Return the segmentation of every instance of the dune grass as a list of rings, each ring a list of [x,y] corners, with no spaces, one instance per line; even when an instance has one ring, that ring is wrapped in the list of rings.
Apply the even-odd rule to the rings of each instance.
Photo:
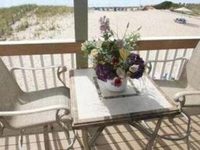
[[[188,4],[185,6],[189,9],[193,11],[193,15],[200,15],[200,4]]]
[[[11,25],[15,23],[15,22],[19,20],[23,17],[29,12],[33,10],[38,6],[36,5],[21,5],[19,6],[15,6],[7,8],[0,8],[0,19],[1,17],[0,26],[0,37],[4,35],[10,35],[12,33],[12,29]]]
[[[36,14],[38,18],[50,17],[52,16],[65,14],[74,12],[73,11],[73,8],[72,7],[62,6],[38,6],[36,12],[35,10],[35,14]]]
[[[17,21],[24,17],[25,15],[26,17],[28,13],[31,12],[36,15],[39,19],[42,19],[54,16],[55,15],[60,15],[74,12],[72,7],[62,6],[40,6],[33,4],[27,4],[29,5],[12,6],[14,7],[4,8],[0,8],[0,19],[1,17],[0,24],[0,38],[4,37],[2,36],[7,36],[13,33],[11,32],[13,31],[11,26]],[[28,23],[27,22],[18,27],[17,31],[24,30],[27,28]]]

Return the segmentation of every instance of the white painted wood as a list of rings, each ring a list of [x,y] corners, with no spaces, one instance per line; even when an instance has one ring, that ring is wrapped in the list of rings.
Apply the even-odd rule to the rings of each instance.
[[[50,44],[54,43],[56,44],[69,43],[73,43],[76,41],[73,39],[68,39],[62,40],[58,39],[60,40],[56,39],[50,39],[46,40],[45,39],[41,40],[33,40],[19,41],[0,41],[0,46],[3,45],[17,45],[21,44],[19,45],[23,44],[25,45],[34,44],[38,45],[39,44]]]
[[[149,55],[150,51],[146,51],[146,56],[145,61],[148,61],[149,59]]]
[[[183,56],[184,57],[186,57],[187,49],[188,48],[184,49]]]
[[[83,41],[88,39],[88,0],[74,0],[74,11],[75,27],[75,37],[76,41]]]
[[[8,56],[8,58],[9,64],[12,69],[13,66],[13,62],[11,56]]]
[[[76,54],[70,54],[71,58],[71,68],[75,68],[75,57],[74,59],[75,55]]]
[[[24,78],[23,82],[24,80],[25,89],[28,93],[29,90],[28,83],[26,74],[24,70],[22,70],[23,80]],[[24,64],[22,56],[19,56],[20,67],[24,67]]]
[[[60,55],[61,59],[61,65],[64,66],[65,66],[64,54],[62,54]],[[64,73],[62,76],[62,77],[65,84],[66,84],[66,77]],[[71,53],[70,55],[72,55]],[[72,61],[72,60],[71,59],[71,61]],[[68,69],[69,69],[69,68],[68,67]]]
[[[200,40],[200,36],[173,36],[165,37],[167,36],[160,37],[156,37],[150,36],[152,37],[141,37],[140,40],[186,40],[184,39],[192,40],[196,40],[194,39]]]
[[[32,71],[34,84],[35,85],[35,89],[38,90],[38,84],[36,76],[36,74],[35,70]],[[33,56],[31,55],[29,56],[30,58],[31,67],[34,68],[35,67],[34,62]]]
[[[71,39],[50,39],[46,40],[44,39],[42,40],[36,40],[18,41],[0,41],[0,46],[3,45],[15,45],[22,44],[26,45],[33,44],[39,45],[37,44],[50,44],[54,43],[55,44],[69,43],[73,43],[77,40]],[[200,36],[184,36],[168,37],[165,36],[161,37],[142,37],[141,36],[140,41],[145,40],[179,40],[200,40]],[[88,17],[88,14],[85,12],[82,11],[84,10],[77,10],[80,9],[85,9],[84,11],[87,11],[87,0],[74,0],[74,10],[80,11],[81,16],[79,16],[78,12],[77,15],[75,17],[79,18],[84,19],[80,17]],[[77,26],[75,26],[75,32],[76,32],[76,30],[78,35],[78,31],[76,28],[81,28],[80,23],[82,26],[83,22],[79,21],[75,18],[75,25],[77,22]],[[87,20],[85,23],[84,21],[85,26],[87,24]],[[83,30],[84,29],[79,29],[79,30]],[[86,33],[88,32],[84,31],[82,32],[86,32]]]
[[[44,84],[45,89],[47,89],[47,83],[45,70],[42,70],[42,73]],[[40,55],[40,59],[41,65],[42,67],[46,66],[44,64],[44,59],[43,55]]]
[[[160,78],[161,80],[163,78],[165,69],[166,67],[166,61],[168,57],[169,50],[166,50],[163,64],[161,73]]]
[[[84,41],[88,39],[88,0],[74,0],[74,10],[75,26],[75,37],[76,41]],[[87,57],[83,57],[83,55],[81,54],[77,54],[76,57],[76,63],[78,68],[87,67],[88,67],[88,61]]]
[[[155,62],[153,68],[152,77],[155,78],[156,69],[157,65],[157,62],[156,61],[158,60],[159,52],[160,51],[156,50]]]
[[[172,61],[172,63],[169,74],[169,79],[173,78],[172,77],[174,67],[175,63],[175,61]],[[173,58],[173,60],[175,60],[177,56],[178,50],[176,48]]]
[[[53,68],[52,70],[53,82],[55,88],[57,85],[56,79],[55,68]],[[51,61],[51,65],[54,66],[55,65],[54,61],[54,57],[51,53],[50,57]]]

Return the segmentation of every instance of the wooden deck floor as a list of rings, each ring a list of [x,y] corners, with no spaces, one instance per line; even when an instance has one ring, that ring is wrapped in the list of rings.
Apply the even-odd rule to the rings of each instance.
[[[115,126],[111,126],[107,127],[99,137],[96,142],[94,149],[101,150],[138,150],[145,149],[145,146],[148,140],[147,137],[142,134],[136,129],[128,125],[117,125]],[[42,128],[38,129],[33,129],[27,132],[24,137],[24,149],[29,150],[45,150],[44,143],[44,135],[40,132]],[[49,132],[49,136],[48,140],[50,144],[50,150],[58,150],[65,149],[67,145],[67,141],[64,132],[63,132],[56,129]],[[19,138],[16,132],[6,130],[3,137],[0,138],[0,150],[18,150],[17,143]],[[192,116],[192,130],[191,135],[189,141],[190,148],[196,150],[200,150],[200,115]],[[183,150],[187,149],[187,145],[188,143],[184,140],[177,141],[175,142],[164,140],[158,138],[155,144],[154,149],[176,150],[177,149]],[[170,122],[166,119],[162,122],[162,127],[159,132],[160,134],[171,133],[175,133],[175,127],[169,123]],[[180,129],[180,132],[184,132],[186,128],[186,124],[182,117],[176,119],[178,129]],[[74,150],[79,150],[82,148],[76,140],[74,146]],[[153,129],[156,121],[148,121],[148,123]],[[37,134],[33,133],[37,131]],[[81,134],[80,137],[81,139]]]

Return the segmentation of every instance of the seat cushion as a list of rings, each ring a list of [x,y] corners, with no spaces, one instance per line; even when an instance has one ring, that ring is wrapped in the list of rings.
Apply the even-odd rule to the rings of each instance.
[[[22,92],[17,83],[7,68],[3,62],[1,58],[0,59],[0,111],[9,111],[13,110],[14,107],[16,102],[16,97],[22,93]]]
[[[186,79],[188,83],[194,88],[200,90],[200,69],[198,69],[200,65],[200,42],[198,42],[198,43],[194,50],[193,51],[192,55],[190,59],[186,65],[186,69],[184,70],[183,74],[185,77],[185,81]]]
[[[68,89],[64,87],[57,87],[59,88],[55,88],[44,90],[34,92],[26,93],[25,93],[18,97],[21,103],[18,103],[15,108],[16,111],[23,110],[27,110],[41,108],[49,106],[58,105],[66,105],[66,108],[69,108],[69,102],[70,96],[69,89]],[[51,123],[56,121],[56,110],[53,110],[44,112],[38,113],[31,114],[15,116],[6,118],[9,125],[14,128],[24,128],[32,126],[40,125],[46,123]]]
[[[155,82],[167,96],[173,99],[176,93],[178,92],[194,90],[196,90],[191,87],[192,86],[189,86],[184,83],[184,85],[182,82],[176,81],[160,80],[154,80]],[[200,114],[200,95],[194,95],[190,96],[186,96],[186,100],[184,110],[188,112],[190,114]]]
[[[169,98],[174,98],[174,95],[178,92],[184,91],[186,90],[193,89],[191,88],[186,85],[180,84],[182,83],[178,81],[166,80],[154,80],[155,83],[160,87],[162,91],[165,91],[163,92],[167,94],[167,96],[171,97]]]

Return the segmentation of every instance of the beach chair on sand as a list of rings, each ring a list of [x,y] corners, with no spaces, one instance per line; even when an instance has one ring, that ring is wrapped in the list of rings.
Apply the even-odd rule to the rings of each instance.
[[[186,19],[184,18],[176,18],[175,21],[176,23],[185,24],[186,24]]]
[[[11,72],[14,72],[14,70],[19,69],[24,69],[22,68],[16,68],[11,70],[10,72],[4,64],[0,58],[0,124],[1,134],[3,134],[3,128],[7,128],[21,131],[21,136],[19,139],[19,149],[22,149],[23,139],[23,134],[25,130],[34,127],[38,126],[42,126],[46,127],[50,124],[57,123],[65,132],[69,141],[69,145],[68,149],[72,147],[75,140],[75,135],[70,141],[69,132],[70,127],[71,129],[72,119],[70,113],[69,105],[70,95],[70,90],[66,86],[53,88],[49,89],[26,93],[21,90]],[[60,74],[67,70],[65,67],[58,67],[57,73],[60,81]],[[49,143],[45,144],[45,148],[48,149],[48,144]],[[47,69],[45,68],[39,68],[42,69]],[[49,134],[45,133],[47,136]],[[52,68],[54,67],[49,67]]]
[[[180,140],[186,138],[188,139],[190,132],[191,128],[190,126],[191,122],[190,119],[191,115],[196,115],[200,114],[200,42],[199,42],[194,50],[190,60],[183,58],[184,65],[183,65],[179,80],[155,80],[156,83],[166,95],[172,98],[179,106],[182,113],[187,120],[187,129],[186,134],[178,137],[168,137],[168,139]],[[154,61],[152,61],[148,63],[152,63]],[[173,120],[170,121],[173,122]],[[163,61],[158,61],[161,62]]]

